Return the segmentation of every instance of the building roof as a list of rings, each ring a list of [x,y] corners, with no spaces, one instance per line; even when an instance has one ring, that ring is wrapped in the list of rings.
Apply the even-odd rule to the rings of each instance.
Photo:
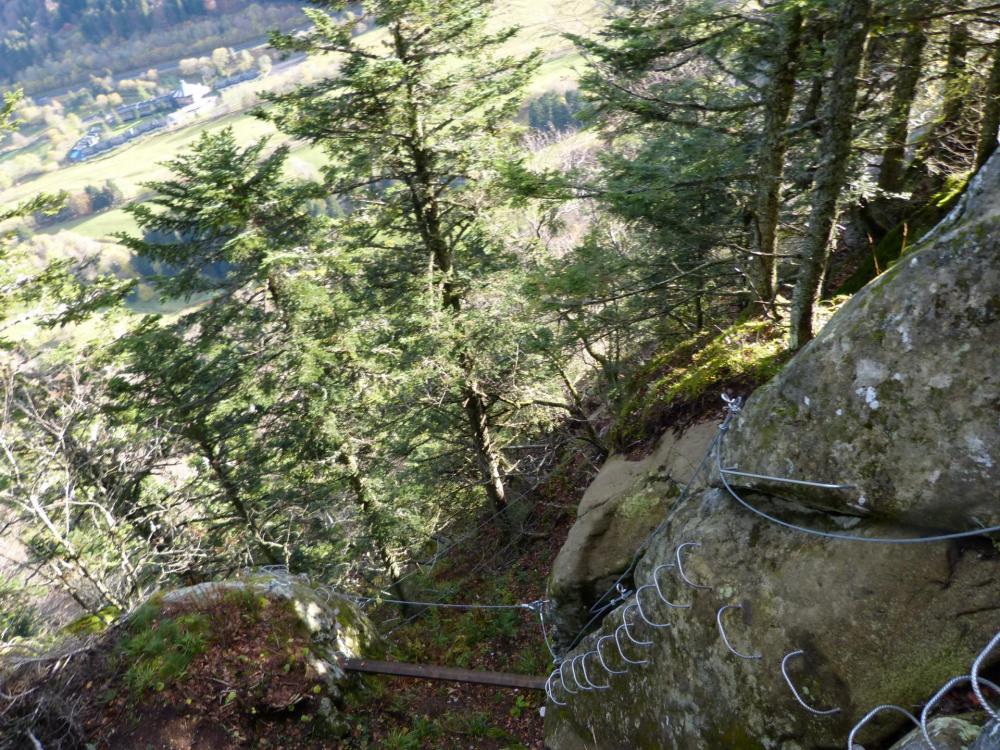
[[[190,83],[182,79],[178,87],[173,93],[174,98],[183,98],[190,97],[196,100],[204,97],[211,93],[211,89],[207,86],[195,83]]]

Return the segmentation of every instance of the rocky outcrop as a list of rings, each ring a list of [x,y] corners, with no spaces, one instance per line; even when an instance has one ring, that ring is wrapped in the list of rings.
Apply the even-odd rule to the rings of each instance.
[[[928,721],[928,733],[937,750],[971,750],[981,733],[980,727],[964,718],[954,717],[942,717]],[[920,729],[915,729],[901,740],[892,746],[889,750],[927,750],[927,746]]]
[[[975,537],[935,544],[872,544],[811,536],[775,524],[747,511],[718,486],[703,489],[671,513],[671,522],[654,536],[635,573],[636,584],[658,583],[668,607],[651,588],[641,592],[645,615],[663,628],[642,623],[634,607],[616,609],[567,658],[602,648],[587,659],[585,677],[578,660],[565,671],[576,694],[566,694],[556,681],[555,695],[565,706],[548,705],[547,742],[552,749],[811,749],[843,747],[851,727],[876,704],[919,705],[950,677],[968,673],[970,661],[1000,626],[1000,556],[991,538]],[[848,489],[821,489],[738,477],[738,491],[779,518],[821,530],[887,538],[966,530],[1000,522],[997,464],[1000,454],[1000,213],[1000,161],[994,159],[952,218],[897,265],[854,297],[772,382],[755,392],[724,440],[724,462],[743,471],[853,485]],[[905,721],[886,716],[866,727],[858,742],[882,748],[906,730]],[[626,656],[643,665],[624,665],[613,640],[597,641],[614,633],[625,617],[638,646],[618,631]],[[608,688],[579,691],[569,672],[576,674]],[[783,665],[802,702],[823,714],[802,707],[782,673]],[[675,563],[679,545],[697,543],[680,549],[686,583]],[[600,657],[617,673],[609,675],[598,663]]]
[[[725,462],[751,472],[855,485],[856,491],[828,493],[742,479],[739,484],[748,489],[794,496],[808,506],[844,515],[879,518],[918,528],[951,531],[1000,523],[997,487],[1000,482],[1000,344],[1000,285],[995,210],[983,193],[983,179],[964,205],[966,220],[937,233],[922,251],[909,255],[850,300],[792,365],[754,395],[753,408],[743,412],[726,444]]]
[[[342,657],[379,657],[382,646],[372,625],[354,603],[323,586],[286,573],[266,571],[246,574],[237,579],[158,592],[135,610],[98,633],[60,643],[51,653],[25,658],[8,655],[0,669],[0,748],[22,748],[30,731],[44,747],[97,747],[115,750],[150,748],[235,750],[246,747],[336,747],[349,727],[345,697],[359,683],[340,667]]]
[[[585,493],[578,508],[576,520],[554,563],[549,583],[549,598],[554,604],[551,613],[554,641],[567,644],[589,619],[588,610],[630,565],[639,543],[660,523],[671,504],[694,474],[707,448],[718,432],[719,421],[709,421],[692,425],[679,436],[668,432],[658,442],[650,455],[636,462],[618,454],[609,458]]]
[[[342,657],[371,656],[381,649],[380,639],[373,625],[353,602],[295,576],[270,572],[250,574],[238,580],[206,583],[165,592],[153,599],[164,605],[197,611],[201,607],[211,606],[220,599],[244,597],[260,597],[277,603],[292,613],[301,630],[308,634],[310,645],[306,666],[323,681],[330,697],[339,698],[346,675],[338,664]]]

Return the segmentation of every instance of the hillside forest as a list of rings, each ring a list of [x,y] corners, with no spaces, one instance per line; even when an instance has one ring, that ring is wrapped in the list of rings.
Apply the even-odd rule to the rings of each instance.
[[[260,93],[251,114],[276,134],[250,140],[230,126],[204,130],[131,200],[115,241],[131,258],[127,274],[84,252],[36,254],[27,237],[67,206],[54,189],[0,204],[5,233],[0,252],[0,555],[9,574],[0,581],[0,652],[49,647],[79,618],[113,624],[161,589],[217,580],[266,565],[301,574],[350,595],[376,598],[372,615],[381,625],[427,612],[376,601],[484,597],[545,596],[546,550],[557,549],[586,483],[612,454],[641,457],[665,430],[722,410],[721,394],[746,396],[812,340],[833,309],[896,262],[952,208],[970,178],[995,150],[1000,122],[1000,6],[986,0],[634,0],[602,5],[591,32],[560,37],[577,55],[572,81],[542,94],[533,86],[548,52],[518,43],[523,32],[494,0],[319,0],[309,6],[245,2],[11,0],[0,14],[0,77],[6,90],[0,124],[14,138],[27,93],[79,85],[229,44],[230,25],[248,24],[271,37],[269,55],[333,61],[324,75]],[[0,747],[83,748],[95,724],[53,702],[5,717]],[[547,672],[548,653],[531,627],[511,641],[509,671]],[[455,550],[448,580],[436,580],[429,560],[471,534],[473,546]],[[102,209],[125,202],[109,173],[90,197]],[[289,167],[294,148],[318,154],[311,175]],[[352,747],[441,747],[446,744],[364,744],[355,730]],[[541,747],[538,735],[514,740],[484,747]],[[475,571],[482,549],[489,558],[472,585],[457,574]]]

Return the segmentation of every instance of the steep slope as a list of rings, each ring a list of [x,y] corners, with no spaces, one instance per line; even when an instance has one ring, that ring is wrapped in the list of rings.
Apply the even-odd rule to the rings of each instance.
[[[555,672],[553,697],[547,718],[547,740],[555,750],[582,748],[813,748],[842,747],[853,726],[876,704],[916,707],[952,676],[968,673],[970,662],[997,631],[996,581],[1000,579],[1000,557],[990,537],[978,535],[919,544],[867,543],[842,536],[900,539],[968,532],[997,522],[999,380],[995,365],[1000,357],[1000,228],[995,208],[1000,191],[1000,160],[995,157],[973,181],[962,203],[913,253],[854,297],[772,382],[756,391],[723,435],[721,467],[737,466],[745,474],[727,474],[743,504],[727,491],[717,470],[685,503],[670,508],[671,521],[655,534],[634,578],[646,586],[606,615],[600,628],[564,657],[563,676]],[[905,728],[906,719],[893,713],[864,729],[865,747],[884,747]],[[821,487],[780,483],[756,473],[826,483]],[[787,528],[773,519],[813,530]]]

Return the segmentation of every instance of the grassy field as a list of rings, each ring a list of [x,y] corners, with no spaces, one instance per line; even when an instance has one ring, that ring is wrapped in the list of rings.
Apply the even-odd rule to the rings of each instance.
[[[284,140],[270,124],[253,118],[246,109],[211,119],[194,122],[188,127],[167,133],[154,134],[93,160],[63,167],[11,188],[0,195],[0,206],[23,200],[39,192],[81,191],[88,185],[96,185],[112,178],[130,200],[140,194],[142,183],[163,178],[169,173],[163,163],[189,148],[203,132],[232,126],[240,143],[246,144],[266,135],[274,137],[275,144]],[[582,60],[562,33],[590,33],[597,28],[607,3],[603,0],[502,0],[496,25],[519,25],[523,32],[510,43],[510,53],[522,54],[538,47],[545,51],[545,61],[530,89],[532,96],[550,90],[562,90],[574,86]],[[69,231],[91,239],[106,239],[112,232],[135,230],[134,222],[122,210],[116,210],[47,228],[46,234]],[[248,84],[254,91],[314,79],[335,72],[336,60],[332,55],[304,61],[266,79]],[[322,165],[323,155],[315,148],[299,145],[294,149],[294,157],[314,169]],[[369,44],[379,44],[379,32],[368,32]]]

